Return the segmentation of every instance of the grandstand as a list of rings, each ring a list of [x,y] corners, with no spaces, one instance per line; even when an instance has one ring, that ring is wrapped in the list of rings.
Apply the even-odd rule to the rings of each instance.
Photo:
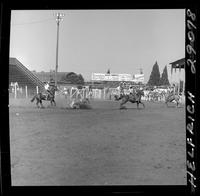
[[[182,92],[184,93],[185,85],[185,58],[182,58],[170,63],[171,69],[171,83],[176,85],[177,91]]]
[[[42,90],[44,89],[44,83],[36,76],[23,65],[20,61],[15,58],[10,58],[9,61],[9,84],[11,84],[11,82],[17,82],[20,87],[24,87],[27,86],[29,88],[33,88],[35,89],[37,85],[39,89]]]
[[[47,82],[54,81],[55,76],[55,72],[51,70],[52,71],[46,72],[42,71],[40,72],[32,71],[32,73],[36,76],[43,82]],[[59,85],[64,84],[68,84],[71,82],[63,81],[62,82],[62,78],[68,74],[70,72],[57,72],[57,84]]]
[[[10,58],[9,61],[9,98],[27,98],[34,95],[34,94],[45,90],[44,87],[44,83],[36,76],[21,63],[18,59],[14,58]]]

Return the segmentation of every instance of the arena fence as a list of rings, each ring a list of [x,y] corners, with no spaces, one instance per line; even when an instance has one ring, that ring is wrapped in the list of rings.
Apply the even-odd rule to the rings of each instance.
[[[80,89],[74,86],[60,86],[58,92],[56,92],[56,96],[60,94],[64,95],[65,98],[71,100],[82,99],[86,98],[90,99],[105,100],[112,100],[114,99],[114,95],[119,95],[119,93],[120,93],[118,88],[114,88],[94,89],[89,89],[88,85]],[[37,85],[36,87],[20,86],[16,83],[11,83],[9,90],[9,98],[16,98],[14,99],[21,98],[31,98],[37,93],[41,90],[40,89]],[[144,101],[162,102],[166,101],[164,96],[153,96],[153,94],[149,94],[150,91],[143,90],[145,95],[142,99]],[[181,95],[181,101],[184,105],[185,101],[185,95]],[[129,94],[131,92],[125,90],[125,94]]]
[[[75,88],[77,87],[64,86],[62,87],[60,87],[58,94],[62,93],[63,94],[70,97],[70,99],[82,99],[86,98],[91,99],[109,99],[111,92],[105,89],[89,89],[89,87],[84,87],[81,89]]]
[[[38,86],[34,87],[23,86],[19,86],[17,82],[13,83],[12,82],[9,88],[9,98],[29,98],[35,95],[35,94],[39,92],[40,88]]]

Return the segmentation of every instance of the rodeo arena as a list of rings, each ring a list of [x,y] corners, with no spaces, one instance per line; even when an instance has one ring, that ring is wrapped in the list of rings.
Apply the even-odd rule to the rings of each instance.
[[[11,148],[12,185],[53,185],[186,185],[185,120],[185,94],[184,90],[185,82],[185,58],[169,63],[168,68],[171,72],[171,84],[167,86],[149,86],[144,83],[145,74],[120,73],[116,74],[110,73],[91,73],[91,81],[86,82],[82,85],[61,81],[61,76],[68,73],[57,72],[57,87],[55,84],[53,72],[38,72],[29,70],[17,58],[10,58],[9,69],[9,104],[11,144],[16,147]]]

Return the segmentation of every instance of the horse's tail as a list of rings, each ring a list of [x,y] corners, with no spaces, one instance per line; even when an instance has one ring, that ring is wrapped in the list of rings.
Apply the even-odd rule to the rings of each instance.
[[[31,100],[32,103],[36,98],[37,95],[35,95]]]

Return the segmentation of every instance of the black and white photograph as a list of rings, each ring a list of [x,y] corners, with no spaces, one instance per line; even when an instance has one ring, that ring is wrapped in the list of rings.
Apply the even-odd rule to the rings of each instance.
[[[142,185],[187,185],[186,143],[185,68],[185,38],[185,21],[186,9],[96,9],[50,10],[12,10],[10,26],[9,79],[9,126],[11,170],[11,186],[114,186],[129,185],[133,186]]]

